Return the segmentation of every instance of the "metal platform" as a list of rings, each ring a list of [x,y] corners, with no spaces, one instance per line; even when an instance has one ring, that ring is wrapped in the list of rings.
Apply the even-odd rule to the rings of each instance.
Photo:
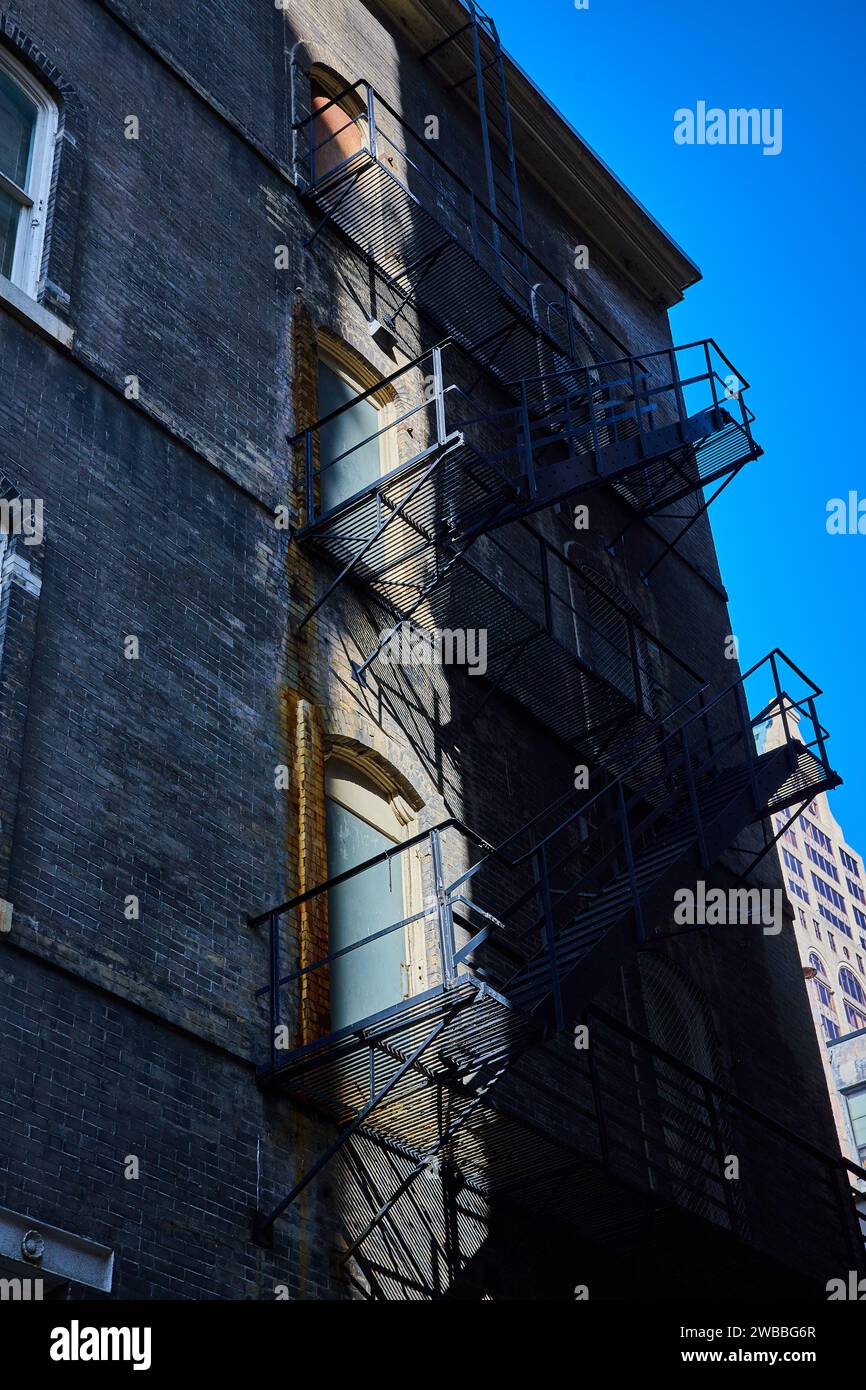
[[[540,1045],[553,1040],[580,1019],[630,955],[668,929],[675,889],[702,877],[750,823],[764,826],[764,843],[752,862],[769,852],[786,826],[768,839],[766,822],[781,806],[803,806],[840,780],[827,761],[826,734],[817,717],[818,687],[776,650],[707,703],[693,700],[674,731],[648,740],[630,766],[593,796],[561,798],[497,847],[484,846],[466,827],[451,821],[386,850],[299,897],[250,919],[269,928],[271,977],[259,993],[269,999],[271,1055],[260,1082],[312,1105],[344,1125],[331,1147],[269,1215],[258,1220],[263,1237],[303,1189],[354,1134],[379,1137],[413,1162],[409,1182],[437,1155],[494,1192],[527,1185],[530,1176],[514,1168],[515,1156],[525,1151],[537,1177],[562,1147],[587,1153],[583,1133],[532,1124],[532,1142],[508,1150],[504,1168],[500,1122],[509,1115],[509,1075]],[[305,1046],[282,1052],[283,1019],[294,1012],[293,995],[312,974],[330,971],[335,962],[422,918],[436,922],[441,978],[432,988]],[[283,963],[300,957],[286,942],[307,903],[386,862],[391,864],[429,838],[423,910],[287,974]],[[735,1220],[727,1187],[715,1201],[702,1159],[699,1187],[685,1155],[694,1136],[687,1125],[675,1147],[683,1166],[668,1171],[666,1192],[676,1204],[711,1219]],[[459,834],[477,857],[473,866],[446,885],[440,839],[445,831]],[[779,711],[782,743],[765,753],[756,749],[755,728],[764,724],[768,710]],[[745,689],[757,692],[761,715],[749,717]],[[796,698],[781,683],[800,682]],[[504,895],[494,887],[502,879],[510,886]],[[628,1124],[645,1126],[628,1110]]]

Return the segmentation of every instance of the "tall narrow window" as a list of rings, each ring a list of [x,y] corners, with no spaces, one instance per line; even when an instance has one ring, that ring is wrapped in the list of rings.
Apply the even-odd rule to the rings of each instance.
[[[329,337],[326,343],[320,341],[318,379],[320,420],[334,413],[334,418],[323,425],[319,433],[319,514],[324,515],[373,483],[395,464],[393,432],[387,428],[391,418],[389,407],[394,395],[393,388],[374,389],[365,399],[359,400],[376,380],[375,372],[358,362],[348,346]]]
[[[51,179],[54,139],[57,127],[56,108],[23,67],[8,55],[0,51],[0,275],[12,281],[27,293],[35,296],[38,284]]]
[[[331,1025],[333,1032],[392,1007],[412,991],[409,957],[409,937],[403,923],[413,910],[410,905],[415,895],[411,851],[403,851],[384,859],[330,891],[328,902],[329,953],[341,952],[368,938],[375,937],[334,960],[330,973]],[[399,797],[391,796],[361,770],[339,758],[331,758],[326,765],[326,831],[329,878],[383,854],[404,839],[404,827],[412,814]]]
[[[866,1163],[866,1086],[860,1086],[854,1090],[847,1092],[846,1097],[852,1131],[861,1164]]]

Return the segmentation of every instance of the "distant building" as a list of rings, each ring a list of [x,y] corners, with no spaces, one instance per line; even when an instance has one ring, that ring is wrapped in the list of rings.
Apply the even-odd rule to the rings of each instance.
[[[862,1164],[866,1158],[866,870],[862,856],[849,844],[830,807],[826,792],[817,795],[798,818],[789,807],[774,818],[775,828],[782,833],[778,843],[779,860],[794,919],[795,933],[805,974],[813,1020],[822,1048],[826,1076],[842,1152],[853,1162]],[[778,716],[764,726],[758,747],[772,747],[779,741],[781,720]],[[796,713],[789,711],[789,718],[798,723]]]

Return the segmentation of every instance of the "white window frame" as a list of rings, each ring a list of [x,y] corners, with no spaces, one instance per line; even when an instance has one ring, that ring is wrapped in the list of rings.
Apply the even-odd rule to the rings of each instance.
[[[27,69],[12,55],[0,48],[0,68],[36,107],[36,118],[26,188],[21,188],[0,173],[0,188],[21,204],[11,276],[11,282],[35,300],[38,291],[54,162],[55,146],[59,115],[57,106]]]

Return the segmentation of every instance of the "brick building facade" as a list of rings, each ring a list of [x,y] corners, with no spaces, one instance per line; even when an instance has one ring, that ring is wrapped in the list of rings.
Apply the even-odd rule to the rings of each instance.
[[[708,1293],[815,1291],[859,1258],[827,1100],[815,1038],[787,1021],[808,1008],[794,939],[749,923],[672,935],[670,880],[649,891],[642,948],[600,956],[591,991],[569,979],[526,1009],[505,1007],[503,960],[466,953],[455,981],[448,957],[513,890],[520,896],[539,837],[527,831],[501,876],[487,856],[556,799],[563,809],[540,823],[589,875],[598,856],[625,872],[622,846],[591,815],[560,830],[578,765],[589,767],[588,796],[632,786],[631,764],[669,751],[687,713],[703,753],[737,732],[727,602],[697,481],[682,490],[680,521],[654,515],[639,484],[562,486],[543,507],[510,479],[504,524],[439,462],[430,416],[440,405],[488,463],[515,417],[557,442],[548,380],[526,401],[513,382],[570,372],[566,409],[602,411],[603,450],[630,443],[609,402],[634,402],[672,342],[666,314],[699,272],[517,70],[505,61],[508,103],[487,113],[499,207],[466,250],[450,189],[485,185],[485,127],[461,69],[476,36],[459,4],[206,0],[187,8],[155,0],[23,0],[0,12],[0,74],[41,91],[52,122],[37,276],[0,281],[0,465],[6,497],[44,501],[44,541],[8,538],[0,592],[3,1055],[0,1202],[5,1210],[114,1251],[113,1294],[124,1298],[573,1297],[673,1296],[697,1284]],[[314,889],[329,877],[327,808],[342,795],[379,799],[391,825],[407,915],[404,989],[381,1046],[349,1027],[331,1105],[302,1079],[335,1025],[339,966],[320,966],[337,908]],[[427,441],[443,486],[425,511],[399,510],[388,572],[367,558],[316,608],[370,518],[350,509],[347,527],[308,529],[323,510],[322,364],[378,410],[411,488]],[[402,669],[371,658],[382,630],[409,610],[415,625],[526,632],[527,663],[501,643],[486,678],[436,664]],[[366,1104],[357,1071],[378,1053],[389,1079],[414,1048],[417,1027],[439,1020],[449,1046],[407,1070],[420,1090],[377,1108],[273,1222],[272,1213]],[[764,845],[755,817],[743,816],[705,866],[707,879],[732,887]],[[268,1008],[268,909],[308,893],[276,923],[280,987],[290,1071],[274,1065]],[[536,290],[544,265],[563,296],[516,310],[513,283],[489,293],[490,265]],[[357,144],[339,150],[351,177],[315,164],[337,110]],[[432,209],[450,263],[443,275],[410,207]],[[677,383],[661,381],[652,424],[678,429]],[[787,1184],[815,1192],[808,1220],[777,1199],[783,1162]],[[645,354],[646,382],[629,397],[628,370],[594,367]],[[634,1089],[604,1101],[603,1050]],[[520,208],[501,192],[510,132],[516,153]],[[764,855],[747,882],[777,888],[775,856]],[[785,805],[822,787],[817,762],[805,790],[792,769]],[[483,859],[460,904],[440,891]],[[485,311],[511,314],[494,345],[473,294]],[[473,528],[479,535],[440,585],[440,572]],[[781,794],[777,780],[752,792],[764,810]],[[644,782],[635,792],[644,821],[657,804]],[[680,434],[675,465],[684,476],[695,462]],[[404,503],[368,484],[380,513]],[[445,340],[440,387],[428,353]],[[428,832],[443,824],[441,874]],[[403,126],[431,134],[420,157]],[[573,1043],[588,1020],[590,1061]]]

